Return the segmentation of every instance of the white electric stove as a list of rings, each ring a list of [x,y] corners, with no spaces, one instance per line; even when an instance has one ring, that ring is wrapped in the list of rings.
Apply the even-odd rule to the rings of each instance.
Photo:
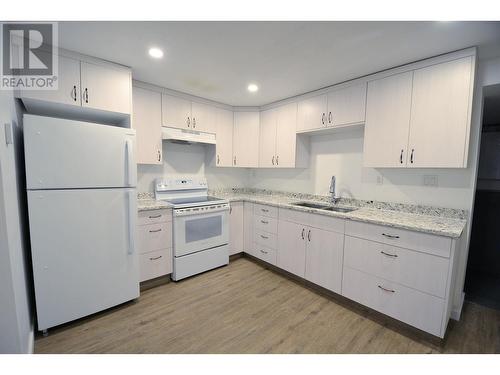
[[[156,180],[155,187],[155,198],[172,204],[173,208],[173,270],[172,279],[176,281],[212,269],[228,264],[229,260],[229,201],[209,196],[206,178],[197,176],[168,176]]]

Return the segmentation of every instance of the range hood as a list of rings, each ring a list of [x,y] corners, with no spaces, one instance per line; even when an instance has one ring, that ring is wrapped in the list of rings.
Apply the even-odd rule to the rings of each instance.
[[[192,130],[172,128],[162,126],[162,139],[176,143],[189,144],[193,143],[212,144],[216,144],[216,138],[215,134],[196,131]]]

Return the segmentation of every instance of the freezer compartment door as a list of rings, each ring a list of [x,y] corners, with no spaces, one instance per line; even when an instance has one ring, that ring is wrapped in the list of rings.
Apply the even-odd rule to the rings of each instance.
[[[84,189],[73,190],[28,191],[28,197],[30,230],[38,328],[42,330],[95,313],[138,297],[139,293],[139,275],[137,251],[135,246],[136,220],[137,214],[135,189]]]
[[[24,115],[23,123],[27,189],[101,188],[135,187],[137,179],[136,173],[135,148],[135,130],[77,121],[30,115]]]

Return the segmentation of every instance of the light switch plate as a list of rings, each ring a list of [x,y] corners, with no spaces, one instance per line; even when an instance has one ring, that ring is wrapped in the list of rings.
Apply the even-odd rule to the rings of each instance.
[[[424,175],[423,178],[423,185],[426,186],[433,187],[437,187],[438,185],[438,176],[434,175]]]

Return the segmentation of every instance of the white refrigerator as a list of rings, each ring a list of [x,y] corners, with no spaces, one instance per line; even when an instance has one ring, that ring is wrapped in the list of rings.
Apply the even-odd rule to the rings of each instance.
[[[139,297],[139,275],[135,233],[137,212],[136,205],[136,193],[135,130],[91,123],[30,115],[24,115],[24,141],[27,191],[32,259],[38,329],[44,330],[97,312]]]

